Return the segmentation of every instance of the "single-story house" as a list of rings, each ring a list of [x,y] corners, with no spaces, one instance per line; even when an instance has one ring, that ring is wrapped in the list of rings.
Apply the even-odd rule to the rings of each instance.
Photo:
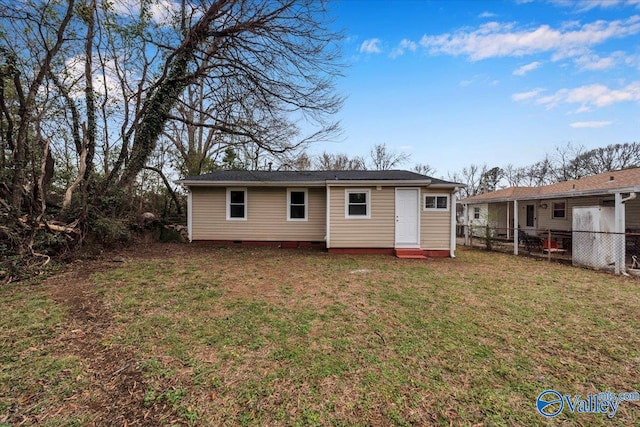
[[[334,252],[384,252],[420,256],[455,256],[455,191],[463,185],[403,170],[375,171],[266,171],[222,170],[198,176],[189,177],[178,181],[188,191],[188,233],[190,241],[207,241],[226,244],[237,243],[275,244],[285,247],[320,246]]]
[[[464,209],[464,223],[471,227],[488,225],[498,234],[516,241],[518,237],[514,230],[523,231],[528,234],[535,234],[541,230],[572,231],[574,210],[579,207],[608,207],[614,210],[615,232],[619,233],[640,231],[640,198],[635,198],[640,189],[640,167],[602,173],[595,175],[538,187],[511,187],[459,200]],[[513,249],[517,254],[517,243]]]

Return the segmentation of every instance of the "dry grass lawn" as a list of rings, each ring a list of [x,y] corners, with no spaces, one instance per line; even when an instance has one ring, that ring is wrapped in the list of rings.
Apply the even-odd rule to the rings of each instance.
[[[294,425],[374,426],[395,425],[548,425],[535,409],[537,395],[546,388],[581,396],[604,391],[623,392],[640,391],[640,281],[530,259],[473,250],[459,250],[457,259],[401,260],[388,256],[327,254],[323,252],[252,248],[228,248],[160,244],[130,249],[120,254],[127,261],[116,264],[109,259],[78,263],[62,273],[35,284],[16,284],[0,290],[0,426],[27,425],[61,426],[84,425]],[[554,421],[567,425],[639,425],[640,402],[623,402],[613,420],[598,414],[572,414],[566,409]]]

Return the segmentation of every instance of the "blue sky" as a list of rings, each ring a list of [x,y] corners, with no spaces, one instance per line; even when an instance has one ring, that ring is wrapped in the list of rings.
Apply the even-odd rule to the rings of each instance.
[[[563,1],[424,1],[338,0],[329,6],[337,27],[344,31],[343,54],[347,66],[337,88],[348,99],[337,118],[343,123],[343,141],[315,146],[311,152],[343,152],[352,155],[366,155],[372,145],[382,143],[411,155],[411,161],[403,166],[408,168],[415,163],[428,163],[436,169],[435,176],[445,176],[473,163],[495,166],[532,164],[568,141],[589,149],[609,144],[639,141],[640,119],[640,0]]]

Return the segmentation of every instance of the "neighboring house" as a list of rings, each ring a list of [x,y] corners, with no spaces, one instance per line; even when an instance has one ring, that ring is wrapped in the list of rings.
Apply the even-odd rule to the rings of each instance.
[[[557,238],[545,243],[550,248],[559,243],[558,237],[563,238],[561,250],[572,250],[574,264],[584,264],[573,249],[578,248],[583,252],[594,253],[596,246],[603,253],[610,255],[606,264],[615,266],[616,273],[624,272],[625,258],[625,233],[640,233],[640,197],[636,197],[640,189],[640,168],[628,169],[603,173],[591,176],[540,187],[512,187],[463,199],[458,202],[464,206],[466,228],[465,243],[468,243],[468,229],[478,230],[475,226],[487,225],[494,230],[493,235],[502,236],[514,240],[514,254],[518,253],[518,240],[528,241],[529,237],[519,234],[523,232],[530,235],[546,236],[548,232]],[[605,248],[603,243],[594,243],[602,236],[601,231],[609,232],[613,243]],[[605,213],[607,218],[606,230],[596,224]],[[580,224],[574,227],[574,216]],[[481,231],[474,231],[473,234],[480,235]]]
[[[188,229],[190,241],[211,241],[217,243],[244,243],[277,244],[281,246],[320,246],[336,252],[393,252],[401,249],[413,251],[413,255],[454,256],[455,246],[455,199],[455,190],[463,185],[407,171],[262,171],[225,170],[178,180],[188,191]]]
[[[572,227],[573,215],[573,208],[579,206],[616,206],[616,194],[620,199],[619,209],[624,207],[626,220],[623,229],[640,230],[640,198],[634,198],[622,204],[623,196],[640,191],[640,168],[618,170],[539,187],[511,187],[463,199],[458,201],[465,209],[465,223],[478,226],[488,225],[496,229],[498,234],[510,237],[517,217],[517,228],[531,234],[535,234],[536,230],[544,230],[548,229],[570,231]]]

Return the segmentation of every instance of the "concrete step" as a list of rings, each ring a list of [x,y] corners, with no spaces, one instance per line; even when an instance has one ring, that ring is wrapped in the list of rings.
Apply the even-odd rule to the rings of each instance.
[[[405,249],[397,248],[399,249],[395,249],[395,256],[399,258],[408,259],[427,259],[427,258],[424,254],[424,252],[420,249]]]

